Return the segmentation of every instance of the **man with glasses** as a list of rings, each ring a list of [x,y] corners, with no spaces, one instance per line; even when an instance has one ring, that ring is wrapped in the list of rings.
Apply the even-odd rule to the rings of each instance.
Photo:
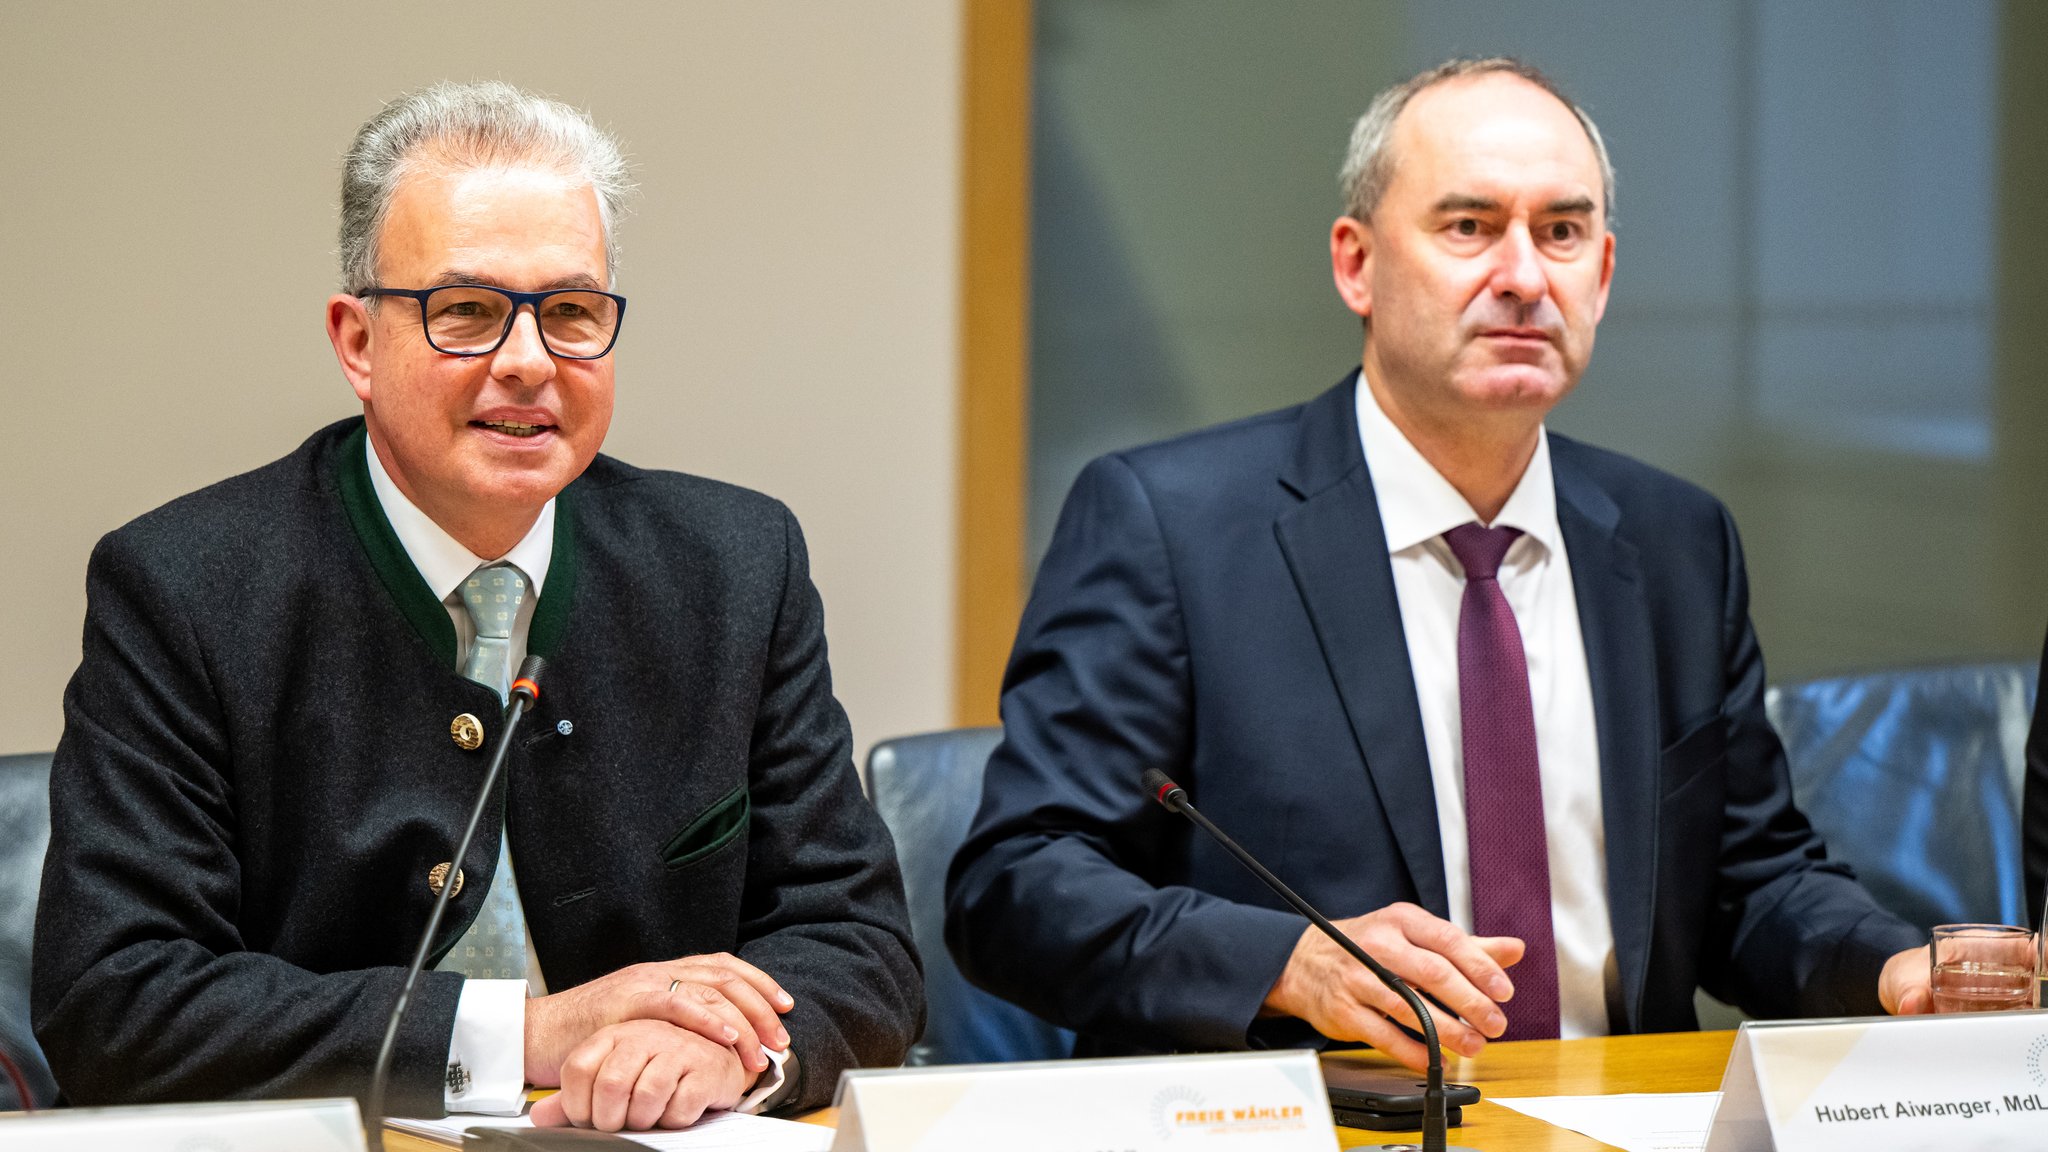
[[[52,772],[53,828],[36,936],[34,1024],[66,1095],[75,1103],[363,1093],[406,965],[436,894],[453,885],[451,909],[397,1041],[389,1103],[394,1113],[518,1112],[528,1084],[563,1088],[532,1110],[537,1122],[637,1128],[686,1126],[708,1108],[810,1107],[827,1102],[842,1067],[899,1061],[920,1027],[922,993],[891,843],[854,777],[846,717],[831,694],[819,602],[794,518],[775,500],[703,479],[637,469],[598,454],[613,411],[613,363],[627,302],[610,290],[616,218],[627,190],[619,149],[578,111],[498,84],[442,85],[400,98],[363,126],[345,162],[341,243],[344,291],[327,301],[327,332],[364,415],[321,430],[284,460],[171,503],[107,536],[93,553],[83,662],[66,693],[66,728]],[[463,860],[450,860],[482,778],[513,672],[530,653],[548,660],[538,704],[512,747],[489,815]]]

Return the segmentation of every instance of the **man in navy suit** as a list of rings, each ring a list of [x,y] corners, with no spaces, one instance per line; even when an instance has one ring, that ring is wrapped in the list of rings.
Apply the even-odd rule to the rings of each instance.
[[[1027,610],[1003,689],[1004,743],[989,762],[983,806],[950,875],[948,941],[970,979],[1081,1035],[1082,1053],[1363,1041],[1419,1067],[1414,1018],[1394,995],[1140,787],[1141,772],[1157,767],[1381,960],[1438,1001],[1445,1044],[1472,1056],[1490,1039],[1691,1029],[1696,985],[1761,1016],[1924,1011],[1928,970],[1919,932],[1876,907],[1793,806],[1785,760],[1763,710],[1764,669],[1748,617],[1746,577],[1732,520],[1709,494],[1642,464],[1547,433],[1542,421],[1582,376],[1613,278],[1612,171],[1594,123],[1534,69],[1500,59],[1447,63],[1383,94],[1358,124],[1344,171],[1347,204],[1329,239],[1338,294],[1365,322],[1362,368],[1308,404],[1097,460],[1076,481]]]

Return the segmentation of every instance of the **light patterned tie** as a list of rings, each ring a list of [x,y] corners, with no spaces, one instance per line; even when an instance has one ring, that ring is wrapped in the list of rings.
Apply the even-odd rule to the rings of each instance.
[[[500,854],[493,881],[477,916],[463,936],[436,967],[477,979],[526,979],[528,968],[525,922],[509,855],[509,837],[501,835]],[[464,580],[458,591],[477,632],[464,667],[464,676],[495,689],[502,700],[507,698],[511,681],[510,633],[528,589],[527,578],[512,565],[498,564],[479,568]]]
[[[502,700],[507,698],[511,681],[510,635],[527,590],[527,579],[517,568],[505,563],[480,567],[465,580],[458,591],[477,633],[463,671],[465,676],[495,689]]]

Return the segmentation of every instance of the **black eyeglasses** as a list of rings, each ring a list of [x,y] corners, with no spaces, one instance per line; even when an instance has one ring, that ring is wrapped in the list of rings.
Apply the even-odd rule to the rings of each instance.
[[[369,288],[359,293],[360,297],[406,297],[419,303],[425,336],[434,349],[448,355],[475,356],[494,352],[508,337],[520,308],[532,306],[543,346],[550,354],[564,359],[593,360],[606,356],[616,342],[627,298],[611,293],[577,289],[519,292],[486,285],[463,284],[426,289]]]

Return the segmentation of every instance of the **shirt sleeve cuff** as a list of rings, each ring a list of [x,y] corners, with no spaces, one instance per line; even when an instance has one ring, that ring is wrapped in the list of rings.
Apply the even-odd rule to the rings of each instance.
[[[466,980],[458,1000],[445,1087],[445,1105],[448,1111],[503,1116],[519,1116],[525,1104],[524,1055],[524,1016],[528,987],[524,980]]]
[[[740,1113],[760,1114],[779,1106],[793,1093],[797,1080],[798,1062],[793,1050],[777,1050],[764,1047],[762,1051],[771,1063],[770,1068],[762,1072],[754,1087],[733,1110]]]

